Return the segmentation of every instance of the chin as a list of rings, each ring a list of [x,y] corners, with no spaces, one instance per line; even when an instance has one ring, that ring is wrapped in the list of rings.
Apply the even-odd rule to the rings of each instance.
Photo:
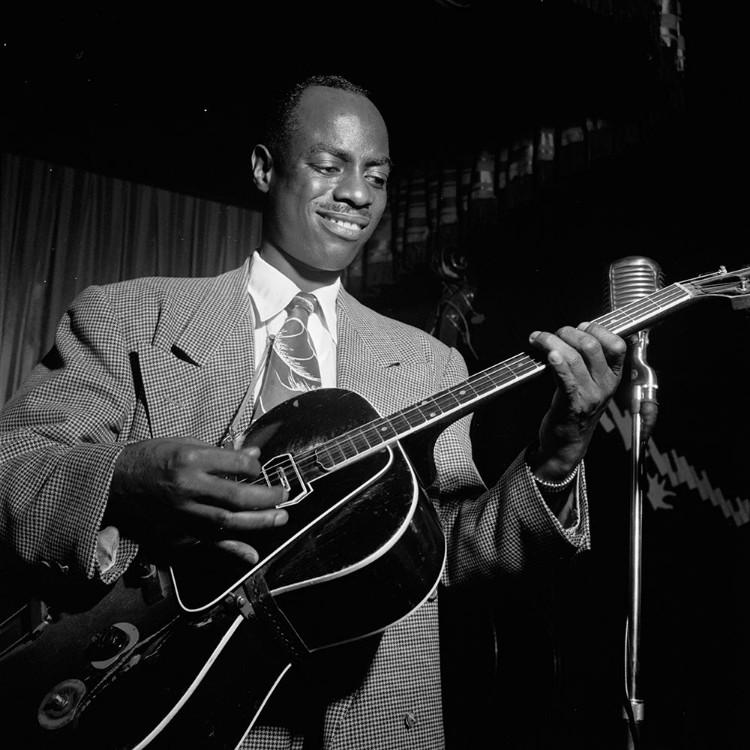
[[[330,249],[317,255],[312,262],[314,267],[322,271],[339,273],[343,271],[353,262],[362,246],[359,245],[355,248],[350,247],[342,248]]]

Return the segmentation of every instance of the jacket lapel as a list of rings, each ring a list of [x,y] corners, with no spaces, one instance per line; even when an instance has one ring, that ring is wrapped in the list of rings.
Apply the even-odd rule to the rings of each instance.
[[[337,363],[337,383],[339,387],[356,392],[365,397],[383,417],[418,400],[432,394],[432,375],[424,352],[416,347],[413,338],[399,340],[399,330],[393,322],[373,312],[342,290],[339,295],[337,309],[338,354]]]
[[[152,437],[185,435],[216,443],[221,440],[243,397],[250,381],[253,364],[253,321],[246,286],[248,262],[241,268],[212,279],[186,319],[174,317],[166,310],[150,346],[140,348],[137,353]]]

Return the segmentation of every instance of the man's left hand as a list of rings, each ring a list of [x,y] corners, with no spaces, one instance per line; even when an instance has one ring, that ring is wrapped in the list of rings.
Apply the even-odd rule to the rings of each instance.
[[[553,333],[536,331],[530,335],[530,343],[546,355],[548,364],[554,375],[557,387],[550,408],[540,425],[538,446],[526,457],[533,472],[539,479],[551,482],[561,481],[571,473],[584,457],[595,428],[604,410],[617,389],[621,376],[627,347],[625,341],[599,324],[585,322],[576,327],[566,326]]]

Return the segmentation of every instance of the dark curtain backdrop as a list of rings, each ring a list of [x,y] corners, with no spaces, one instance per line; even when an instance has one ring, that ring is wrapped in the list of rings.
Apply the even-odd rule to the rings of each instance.
[[[90,284],[102,284],[142,276],[210,276],[239,266],[259,239],[260,216],[251,209],[240,208],[99,175],[43,161],[4,154],[0,156],[0,342],[0,399],[4,403],[52,344],[58,320],[75,295]]]
[[[75,294],[91,284],[102,284],[143,276],[212,276],[240,265],[258,243],[261,217],[256,210],[199,198],[33,158],[2,153],[0,193],[0,326],[1,330],[0,399],[6,401],[52,343],[56,324]],[[641,140],[643,124],[635,120],[614,122],[591,115],[559,126],[541,124],[528,127],[509,136],[488,138],[458,155],[445,155],[439,159],[418,159],[391,182],[388,208],[367,249],[348,270],[345,282],[353,294],[383,309],[391,289],[401,298],[396,310],[385,310],[438,335],[450,344],[468,340],[468,319],[474,314],[466,295],[474,293],[462,269],[475,229],[497,226],[505,213],[565,184],[566,180]],[[409,283],[416,312],[407,309],[400,290]],[[440,279],[443,289],[436,291],[430,280]],[[444,317],[451,309],[458,316],[451,322]]]

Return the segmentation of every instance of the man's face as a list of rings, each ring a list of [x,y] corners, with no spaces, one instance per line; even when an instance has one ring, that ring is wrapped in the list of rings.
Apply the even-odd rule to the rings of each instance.
[[[269,203],[264,218],[264,243],[294,265],[326,272],[338,272],[347,267],[373,233],[386,205],[386,183],[390,170],[387,129],[381,116],[370,100],[340,90],[324,87],[313,87],[304,92],[298,108],[299,128],[291,138],[285,158],[275,161],[268,175],[267,190]]]

